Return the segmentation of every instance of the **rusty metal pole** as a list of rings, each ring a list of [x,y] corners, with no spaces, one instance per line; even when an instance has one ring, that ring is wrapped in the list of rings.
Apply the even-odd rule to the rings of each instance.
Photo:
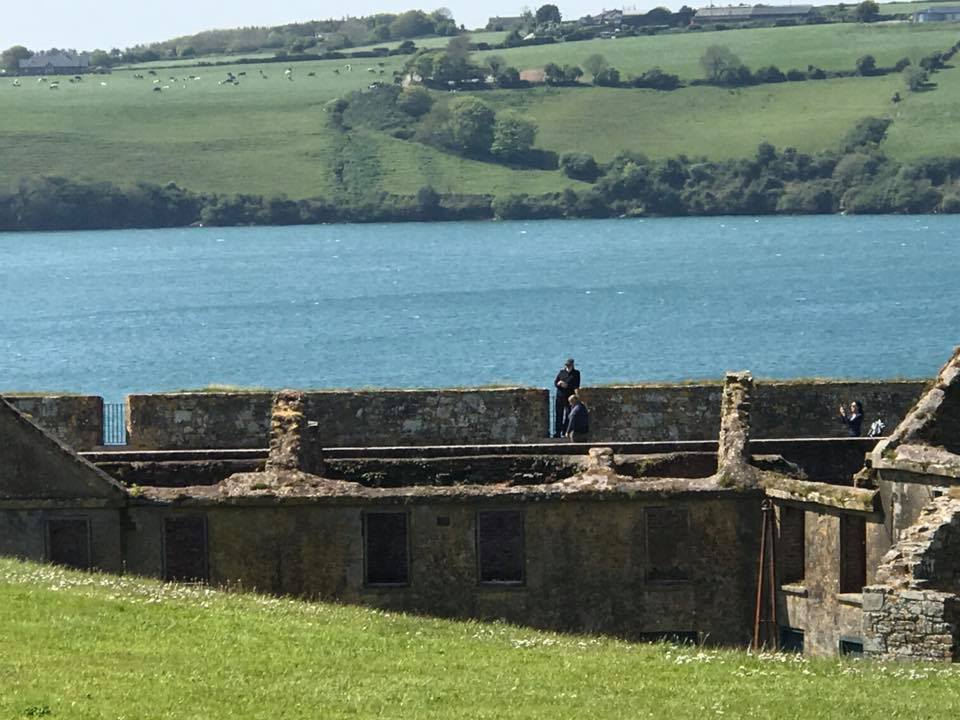
[[[769,499],[765,499],[761,506],[762,519],[761,524],[760,552],[758,562],[757,586],[752,649],[758,650],[770,643],[774,649],[778,648],[776,598],[775,530],[775,514],[773,504]],[[766,618],[764,611],[764,596],[765,585],[768,597]]]
[[[760,649],[760,635],[762,604],[762,597],[764,581],[764,567],[766,532],[766,515],[762,505],[760,549],[758,564],[757,589],[756,593],[755,612],[752,647],[755,651]],[[764,504],[768,501],[764,500]]]
[[[769,619],[770,626],[769,635],[773,649],[777,650],[779,645],[776,597],[776,513],[772,502],[767,498],[762,509],[766,520],[766,526],[769,530],[768,575],[770,612]]]

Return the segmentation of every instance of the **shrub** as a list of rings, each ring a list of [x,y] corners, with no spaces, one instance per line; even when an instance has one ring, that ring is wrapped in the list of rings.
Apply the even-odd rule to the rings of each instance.
[[[593,156],[583,153],[572,152],[562,154],[560,157],[559,165],[562,172],[568,177],[592,183],[595,182],[599,174],[599,168]]]
[[[706,79],[713,82],[725,82],[724,77],[733,70],[742,66],[740,59],[727,46],[714,45],[707,47],[700,59],[700,64],[704,71]]]
[[[738,66],[729,68],[722,71],[718,79],[719,84],[737,87],[749,85],[754,82],[754,78],[749,68],[743,64]]]
[[[615,68],[610,67],[602,70],[594,75],[593,82],[595,85],[607,87],[616,87],[620,85],[620,72]]]
[[[924,70],[920,68],[914,68],[908,67],[903,71],[902,75],[905,83],[908,89],[913,92],[919,92],[927,85],[928,77],[928,73]]]
[[[911,60],[907,57],[903,57],[895,63],[893,68],[895,72],[901,72],[907,67],[911,65]]]
[[[642,88],[647,88],[666,91],[675,90],[681,86],[681,82],[679,76],[665,72],[659,67],[654,67],[638,76],[633,77],[630,82],[633,87]]]
[[[822,69],[814,66],[810,66],[807,73],[807,77],[812,80],[822,80],[827,78],[827,73]]]
[[[944,67],[944,63],[943,54],[939,52],[934,52],[921,59],[919,63],[920,67],[929,72],[933,72]]]
[[[863,146],[875,146],[882,141],[892,120],[885,118],[868,117],[859,121],[847,134],[844,141],[845,151],[850,152]]]
[[[516,67],[510,66],[501,70],[501,71],[496,77],[495,81],[498,87],[507,88],[513,88],[521,86],[521,82],[519,70]]]
[[[940,212],[953,214],[960,213],[960,195],[954,193],[944,194],[940,208]]]
[[[610,66],[602,54],[593,54],[586,58],[582,67],[594,77],[599,73]]]
[[[786,74],[786,79],[789,81],[803,81],[807,79],[807,75],[803,71],[796,69],[790,69]]]
[[[426,114],[431,109],[433,102],[432,96],[424,87],[412,86],[403,90],[398,97],[396,103],[398,108],[412,117],[420,117]]]
[[[495,156],[508,160],[514,160],[521,159],[530,149],[533,145],[537,130],[536,124],[529,120],[508,114],[496,118],[490,152]]]
[[[864,76],[876,75],[877,69],[876,59],[871,55],[865,55],[857,59],[856,64],[856,70],[859,75]]]
[[[755,76],[756,81],[760,83],[778,83],[786,81],[787,78],[781,70],[774,65],[764,67],[760,68],[756,71]]]

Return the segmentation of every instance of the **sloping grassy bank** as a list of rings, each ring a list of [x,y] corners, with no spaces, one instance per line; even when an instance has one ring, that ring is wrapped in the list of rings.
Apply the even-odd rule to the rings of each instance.
[[[0,717],[131,718],[344,718],[348,717],[497,718],[909,717],[914,718],[953,717],[960,709],[960,668],[878,664],[865,662],[811,661],[788,655],[752,656],[742,652],[664,645],[633,644],[611,639],[557,635],[498,624],[442,621],[327,604],[309,603],[62,570],[0,558]]]

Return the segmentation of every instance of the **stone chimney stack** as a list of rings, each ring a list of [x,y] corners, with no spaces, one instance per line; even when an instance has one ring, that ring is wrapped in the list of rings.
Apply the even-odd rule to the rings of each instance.
[[[751,411],[753,388],[753,379],[751,373],[745,372],[727,373],[725,377],[721,408],[721,422],[718,452],[718,469],[749,465],[750,454]]]
[[[308,421],[305,412],[306,405],[304,393],[292,390],[282,390],[274,396],[271,417],[269,454],[266,465],[267,470],[288,471],[299,471],[320,476],[325,471],[318,423]]]

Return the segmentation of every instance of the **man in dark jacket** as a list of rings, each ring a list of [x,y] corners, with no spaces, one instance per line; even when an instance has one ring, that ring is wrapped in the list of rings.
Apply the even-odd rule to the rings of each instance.
[[[569,358],[562,369],[558,372],[554,384],[556,391],[554,437],[559,438],[565,435],[568,415],[570,410],[569,399],[580,387],[581,378],[579,370],[575,369],[574,358]]]
[[[566,436],[573,442],[583,442],[587,441],[589,432],[589,419],[587,407],[580,399],[578,395],[574,394],[569,399],[570,410],[568,414],[566,432]]]

